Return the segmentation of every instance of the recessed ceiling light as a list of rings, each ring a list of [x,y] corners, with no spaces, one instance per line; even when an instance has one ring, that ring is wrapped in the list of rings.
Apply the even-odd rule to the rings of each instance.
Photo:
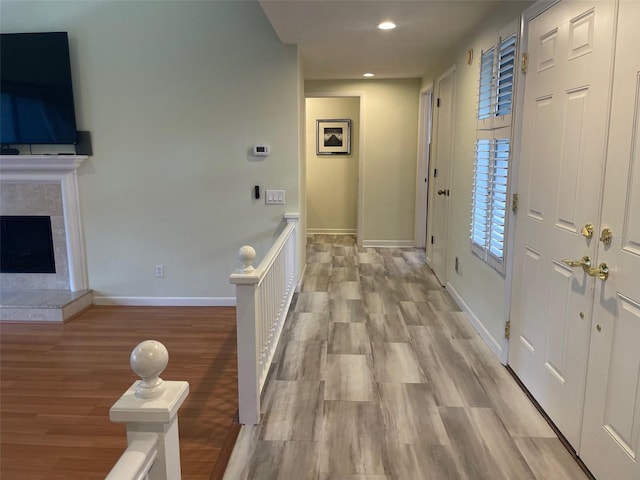
[[[376,75],[373,73],[367,72],[369,73],[365,73],[364,72],[363,77],[373,77]]]
[[[378,26],[379,29],[384,30],[391,30],[396,28],[396,24],[390,21],[387,21],[380,23]]]

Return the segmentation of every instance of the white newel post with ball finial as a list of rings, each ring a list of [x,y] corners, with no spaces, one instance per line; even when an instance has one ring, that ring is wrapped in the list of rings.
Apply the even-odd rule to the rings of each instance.
[[[142,378],[135,382],[110,409],[110,418],[113,423],[126,423],[128,448],[106,478],[108,480],[143,479],[156,480],[180,480],[181,474],[178,423],[177,413],[189,392],[189,384],[185,381],[163,381],[160,375],[167,365],[169,356],[166,347],[160,342],[153,340],[146,340],[136,346],[131,354],[130,361],[132,370]]]
[[[240,281],[236,281],[237,344],[238,350],[238,380],[239,414],[242,418],[241,423],[257,424],[259,420],[260,402],[260,389],[259,372],[256,366],[259,362],[260,346],[260,341],[257,329],[256,319],[259,314],[259,305],[258,284],[260,280],[260,275],[252,264],[256,256],[256,252],[254,248],[248,245],[244,245],[239,249],[237,257],[243,265],[235,277],[242,277]]]

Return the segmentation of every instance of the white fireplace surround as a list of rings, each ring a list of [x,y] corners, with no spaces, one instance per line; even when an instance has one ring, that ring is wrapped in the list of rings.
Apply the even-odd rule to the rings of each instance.
[[[76,155],[1,155],[0,160],[0,189],[2,183],[22,184],[37,184],[50,183],[60,185],[61,190],[65,233],[69,272],[69,289],[74,292],[88,289],[88,277],[83,232],[81,225],[81,221],[77,180],[77,170],[88,157]]]

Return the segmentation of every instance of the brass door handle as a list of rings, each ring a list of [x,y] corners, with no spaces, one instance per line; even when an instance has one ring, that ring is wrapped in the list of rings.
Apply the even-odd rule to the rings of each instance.
[[[444,195],[446,194],[446,190],[442,189],[440,190],[438,190],[437,193],[439,195]]]
[[[596,268],[584,268],[585,272],[591,276],[595,276],[604,281],[608,280],[609,271],[608,267],[606,263],[602,263]]]
[[[581,267],[586,270],[585,271],[591,267],[591,261],[589,257],[590,256],[583,256],[581,260],[573,260],[563,259],[561,262],[570,267]]]
[[[599,278],[604,281],[607,280],[609,273],[608,267],[606,263],[602,263],[596,268],[591,268],[591,259],[587,256],[583,256],[581,260],[573,260],[563,259],[561,262],[570,267],[581,267],[585,273],[591,276],[595,276]]]

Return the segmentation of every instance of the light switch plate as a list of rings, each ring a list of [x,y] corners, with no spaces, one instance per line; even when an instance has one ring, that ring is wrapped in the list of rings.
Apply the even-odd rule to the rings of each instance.
[[[274,204],[285,205],[285,190],[266,190],[265,195],[265,200],[266,204]]]

